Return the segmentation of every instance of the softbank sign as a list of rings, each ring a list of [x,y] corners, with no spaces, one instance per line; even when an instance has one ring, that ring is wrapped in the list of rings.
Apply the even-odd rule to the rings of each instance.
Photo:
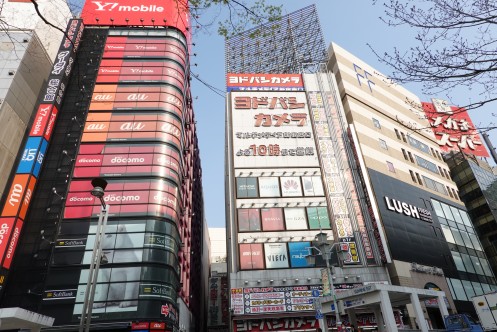
[[[94,0],[86,0],[81,16],[85,25],[97,25],[104,26],[108,25],[117,26],[171,26],[177,28],[186,34],[187,28],[189,24],[188,0],[121,0],[108,1],[102,0],[98,1]]]

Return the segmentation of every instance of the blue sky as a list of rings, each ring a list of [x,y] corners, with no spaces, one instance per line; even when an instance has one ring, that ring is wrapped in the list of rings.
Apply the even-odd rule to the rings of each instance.
[[[367,45],[368,43],[381,54],[386,51],[392,50],[394,45],[403,50],[414,44],[414,31],[407,27],[390,28],[378,18],[383,15],[382,4],[372,5],[371,1],[359,0],[336,1],[324,0],[297,0],[278,1],[266,0],[270,3],[284,4],[284,15],[314,3],[318,9],[320,22],[327,46],[333,41],[384,74],[389,75],[393,70],[379,62]],[[192,95],[198,98],[194,101],[203,173],[203,181],[205,213],[209,227],[225,227],[224,160],[224,143],[225,99],[194,79],[192,86]],[[198,66],[192,66],[192,72],[199,75],[201,79],[218,89],[225,91],[224,48],[224,39],[216,34],[217,28],[213,26],[211,34],[195,34],[193,52],[198,55],[190,60]],[[489,106],[469,112],[476,126],[487,126],[495,120],[491,114],[493,107]],[[403,85],[408,89],[420,96],[423,101],[430,101],[431,97],[445,98],[442,96],[428,96],[421,94],[421,85]],[[452,99],[460,105],[468,104],[471,96],[467,93],[461,93]],[[491,135],[492,143],[497,144],[497,132]]]

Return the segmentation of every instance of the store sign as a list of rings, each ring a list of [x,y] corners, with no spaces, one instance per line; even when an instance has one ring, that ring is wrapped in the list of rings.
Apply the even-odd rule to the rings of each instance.
[[[189,25],[189,15],[187,2],[172,0],[142,0],[138,2],[131,0],[97,1],[90,0],[85,2],[81,16],[86,25],[92,25],[103,26],[107,25],[118,26],[170,26],[178,28],[186,35]]]
[[[477,130],[465,109],[449,105],[447,101],[439,99],[432,99],[432,103],[423,102],[422,107],[436,137],[438,143],[443,152],[448,152],[453,151],[457,152],[461,151],[468,154],[483,157],[490,157],[486,149]]]
[[[288,242],[291,267],[313,267],[307,263],[306,257],[309,253],[310,242]]]
[[[394,199],[384,196],[385,201],[387,209],[413,218],[428,222],[433,222],[432,215],[431,217],[431,212],[425,209]]]
[[[231,116],[233,123],[233,133],[234,167],[318,167],[319,163],[315,151],[315,145],[305,95],[301,92],[232,92],[231,97]]]
[[[249,90],[280,91],[304,91],[302,76],[299,74],[242,74],[228,73],[227,78],[227,91],[238,91],[236,90],[245,91]]]
[[[421,265],[414,262],[411,263],[411,269],[409,270],[416,272],[428,274],[431,274],[440,276],[444,276],[443,270],[437,267],[433,267],[429,266]]]
[[[56,300],[75,299],[76,297],[77,289],[68,289],[66,290],[50,290],[44,291],[43,298],[43,300]]]
[[[287,251],[286,243],[264,243],[265,257],[266,267],[267,269],[280,268],[288,268],[289,266],[288,252]]]

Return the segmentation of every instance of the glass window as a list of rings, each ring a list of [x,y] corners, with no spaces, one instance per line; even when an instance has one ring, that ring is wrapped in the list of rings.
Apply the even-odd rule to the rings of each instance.
[[[401,149],[402,152],[405,160],[408,160],[408,157],[407,152],[403,149]]]
[[[450,220],[455,221],[455,219],[452,213],[449,205],[442,203],[441,204],[442,208],[444,212],[446,219]]]
[[[480,260],[482,267],[484,271],[485,276],[490,277],[492,277],[493,276],[488,262],[486,259],[480,258]]]
[[[431,201],[435,211],[438,217],[439,216],[445,218],[445,216],[443,212],[443,210],[441,206],[440,202],[437,201],[432,199]]]
[[[408,151],[407,154],[408,152],[409,159],[413,164],[414,162],[414,160],[412,155],[411,152]]]
[[[379,143],[380,147],[386,150],[388,150],[387,144],[385,140],[381,139],[379,139]]]
[[[454,238],[457,245],[464,246],[465,246],[464,242],[460,233],[456,228],[451,227],[451,230]]]
[[[464,290],[461,280],[455,279],[450,279],[453,289],[455,297],[454,299],[457,300],[467,301],[468,299]]]
[[[467,226],[472,226],[472,224],[468,215],[466,211],[460,210],[459,211],[461,216],[464,224]]]
[[[477,274],[484,275],[484,271],[482,266],[478,258],[479,257],[470,256],[472,260],[474,266]]]
[[[471,258],[472,257],[468,255],[463,253],[460,253],[461,256],[467,271],[467,272],[474,273],[475,273],[475,271]]]
[[[439,192],[445,195],[448,195],[447,191],[444,185],[439,182],[427,177],[423,175],[424,176],[422,176],[425,182],[426,187],[427,187],[432,190]]]
[[[404,133],[402,132],[401,131],[402,140],[407,143],[406,137]]]
[[[378,120],[374,118],[372,118],[373,123],[376,128],[381,129],[381,126],[379,120]]]
[[[284,223],[283,210],[280,208],[262,208],[261,211],[262,227],[264,231],[273,231],[284,230]]]
[[[391,162],[387,161],[386,160],[387,168],[390,172],[391,172],[395,173],[395,169],[393,164]]]
[[[240,198],[256,197],[258,196],[257,189],[257,178],[252,178],[238,177],[237,179],[236,177],[237,189],[237,197]]]
[[[280,179],[282,191],[282,196],[285,197],[295,197],[302,196],[302,188],[300,180],[300,177],[281,177]]]
[[[454,300],[456,299],[456,297],[451,283],[450,278],[446,278],[447,284],[448,284],[451,295]]]
[[[460,231],[460,233],[464,242],[466,247],[474,249],[473,245],[472,244],[471,240],[468,233],[464,231]]]
[[[305,208],[286,208],[284,209],[286,228],[288,230],[292,230],[307,229],[307,225]]]
[[[399,132],[397,129],[394,129],[396,136],[400,141],[401,138]]]
[[[450,206],[450,209],[453,214],[455,221],[462,224],[463,222],[462,218],[459,212],[460,210],[452,206]]]
[[[415,184],[416,182],[416,178],[414,172],[411,170],[409,170],[411,177],[412,180]]]
[[[238,209],[238,223],[239,229],[237,230],[241,232],[246,231],[261,231],[261,224],[260,220],[259,209]]]
[[[472,242],[474,249],[481,251],[482,251],[482,249],[479,241],[477,236],[474,234],[470,233],[468,234]]]
[[[444,235],[447,242],[452,243],[456,243],[451,231],[449,227],[445,225],[441,225],[442,230]]]
[[[409,135],[408,134],[408,138],[410,145],[414,147],[419,150],[428,154],[430,153],[429,148],[427,145],[414,138]]]
[[[461,271],[466,272],[466,270],[462,259],[460,255],[460,253],[452,251],[451,252],[452,256],[454,260],[457,270]]]
[[[438,174],[438,170],[436,165],[433,163],[417,155],[414,155],[416,159],[417,165],[428,170],[434,173]]]
[[[491,292],[491,288],[490,285],[486,284],[481,284],[483,289],[484,294]]]
[[[474,290],[471,282],[466,280],[462,280],[462,283],[465,291],[469,299],[470,299],[475,296],[475,292]]]
[[[280,197],[280,191],[278,177],[259,177],[259,187],[260,197]]]
[[[419,174],[417,172],[415,173],[418,181],[418,183],[422,185],[423,183]]]

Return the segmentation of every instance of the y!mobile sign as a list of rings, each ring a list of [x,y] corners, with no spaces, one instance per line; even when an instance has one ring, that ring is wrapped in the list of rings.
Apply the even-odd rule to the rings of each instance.
[[[188,0],[143,0],[139,1],[133,0],[95,1],[86,1],[81,15],[85,25],[101,25],[124,26],[172,26],[178,28],[186,35],[187,27],[189,27],[189,21]]]

